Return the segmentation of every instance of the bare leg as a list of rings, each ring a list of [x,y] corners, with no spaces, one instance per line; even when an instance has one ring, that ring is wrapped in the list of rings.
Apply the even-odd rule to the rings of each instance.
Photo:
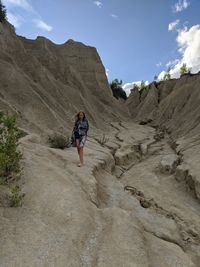
[[[79,154],[80,164],[79,166],[83,165],[83,148],[80,147],[80,140],[78,139],[76,139],[76,143],[78,154]]]
[[[80,139],[76,139],[76,145],[78,153],[79,155],[80,153]]]
[[[83,148],[82,146],[79,150],[80,163],[83,165]]]

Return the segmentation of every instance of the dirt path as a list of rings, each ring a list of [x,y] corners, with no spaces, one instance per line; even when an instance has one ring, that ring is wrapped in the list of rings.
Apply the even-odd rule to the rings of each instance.
[[[200,257],[200,206],[193,184],[182,180],[183,173],[178,170],[183,162],[183,156],[175,150],[175,146],[169,136],[162,131],[146,126],[124,123],[116,123],[111,126],[113,130],[104,137],[102,135],[89,137],[85,150],[86,165],[81,168],[77,168],[77,154],[74,148],[63,151],[52,149],[41,143],[36,136],[26,136],[21,145],[24,156],[24,178],[23,189],[26,194],[23,207],[17,209],[5,208],[0,208],[0,224],[1,228],[0,249],[1,267],[33,267],[37,266],[44,267],[141,267],[199,267]]]

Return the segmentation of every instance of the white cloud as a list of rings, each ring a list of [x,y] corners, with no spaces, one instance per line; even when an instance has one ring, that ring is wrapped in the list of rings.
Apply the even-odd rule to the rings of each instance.
[[[49,25],[44,21],[42,19],[40,15],[33,7],[30,0],[3,0],[4,4],[6,5],[8,10],[8,14],[7,14],[9,22],[15,26],[17,28],[21,26],[21,24],[25,22],[25,21],[21,16],[17,14],[17,9],[15,8],[20,8],[26,10],[28,15],[29,16],[25,16],[34,23],[36,27],[46,31],[50,31],[54,28],[53,27]]]
[[[28,11],[32,11],[33,12],[34,10],[32,6],[31,5],[28,0],[3,0],[4,4],[9,7],[10,5],[10,7],[15,6],[22,8]]]
[[[200,25],[195,25],[190,28],[185,27],[184,29],[178,31],[178,35],[176,40],[178,46],[178,50],[181,56],[179,60],[170,61],[175,64],[170,71],[170,73],[173,78],[177,78],[181,75],[179,73],[180,71],[180,67],[185,63],[187,66],[191,71],[193,73],[200,71]],[[163,72],[161,72],[159,76],[159,80],[163,75]]]
[[[24,21],[24,19],[19,15],[15,15],[10,12],[7,12],[7,16],[8,20],[11,24],[15,26],[15,28],[19,28]]]
[[[168,27],[168,31],[172,31],[176,29],[180,22],[180,20],[176,19],[178,20],[172,21],[174,22],[169,23]]]
[[[158,76],[158,80],[163,80],[166,73],[166,71],[162,71]]]
[[[162,66],[162,62],[158,62],[156,65],[156,67],[161,67]]]
[[[36,27],[37,27],[43,30],[48,31],[50,32],[53,28],[53,27],[47,24],[47,23],[40,19],[34,19],[33,22],[35,23]]]
[[[127,96],[129,96],[131,92],[131,89],[133,89],[135,83],[127,83],[122,86],[122,87],[125,92],[126,92]]]
[[[119,17],[115,14],[111,14],[111,17],[115,19],[117,19]]]
[[[97,7],[102,8],[103,4],[101,1],[95,1],[93,2]]]
[[[110,69],[106,68],[106,75],[108,79],[109,77],[109,70]]]
[[[174,60],[169,61],[166,65],[167,68],[171,68],[175,66],[177,63],[178,65],[179,59],[176,59]]]
[[[190,4],[191,3],[187,0],[179,0],[175,5],[173,8],[174,10],[174,12],[179,12],[183,11],[183,10],[188,8]]]
[[[122,87],[125,92],[126,92],[127,96],[129,96],[131,92],[131,89],[133,89],[135,85],[140,86],[141,85],[141,81],[135,81],[137,82],[127,83],[122,86]],[[147,85],[150,83],[147,81],[144,83]]]

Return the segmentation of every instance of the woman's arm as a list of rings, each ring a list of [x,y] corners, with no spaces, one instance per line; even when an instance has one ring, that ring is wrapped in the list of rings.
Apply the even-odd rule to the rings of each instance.
[[[87,133],[89,129],[89,124],[87,119]]]

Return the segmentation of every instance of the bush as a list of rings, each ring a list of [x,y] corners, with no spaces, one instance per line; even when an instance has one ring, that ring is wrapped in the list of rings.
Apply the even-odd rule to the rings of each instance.
[[[13,207],[18,207],[22,205],[22,201],[24,197],[24,195],[21,191],[21,187],[18,185],[14,186],[11,190],[10,201],[10,206]]]
[[[140,86],[139,85],[140,90],[142,90],[146,89],[147,86],[146,85],[144,81],[142,79]]]
[[[0,1],[0,22],[2,23],[6,21],[6,9],[4,5],[3,5],[1,0]]]
[[[48,141],[51,147],[57,149],[64,149],[70,147],[71,143],[70,138],[68,137],[64,137],[63,135],[55,133],[56,134],[52,134],[54,135],[48,137]]]
[[[166,70],[168,71],[164,74],[163,80],[166,81],[171,79],[171,77],[170,70]]]
[[[188,67],[187,69],[187,64],[184,63],[181,67],[180,70],[180,76],[182,76],[182,75],[190,73],[190,69]]]
[[[147,90],[148,92],[149,87],[150,86],[146,84],[144,80],[143,79],[139,85],[139,83],[137,84],[133,84],[133,89],[131,89],[131,92],[134,92],[135,90],[140,92],[140,94],[145,90]]]
[[[10,202],[10,206],[14,207],[21,206],[24,195],[21,192],[21,187],[17,184],[19,179],[21,178],[21,173],[22,169],[20,165],[20,162],[22,158],[22,153],[18,151],[18,147],[19,143],[18,142],[21,137],[25,136],[26,133],[20,130],[16,125],[16,120],[15,116],[6,116],[0,111],[0,185],[7,185],[10,187],[13,183],[16,185],[11,187],[11,192],[9,198]]]
[[[114,79],[110,85],[111,89],[113,93],[113,96],[118,99],[121,98],[125,100],[127,99],[127,97],[126,93],[123,89],[122,86],[122,82],[123,84],[122,80],[120,81],[117,79],[115,79],[115,81]]]
[[[19,138],[23,135],[21,131],[17,128],[16,123],[16,118],[13,116],[4,116],[1,112],[0,114],[0,179],[1,184],[4,183],[8,183],[10,179],[11,181],[16,180],[18,179],[21,172],[20,161],[22,158],[22,154],[18,150],[17,151]]]

